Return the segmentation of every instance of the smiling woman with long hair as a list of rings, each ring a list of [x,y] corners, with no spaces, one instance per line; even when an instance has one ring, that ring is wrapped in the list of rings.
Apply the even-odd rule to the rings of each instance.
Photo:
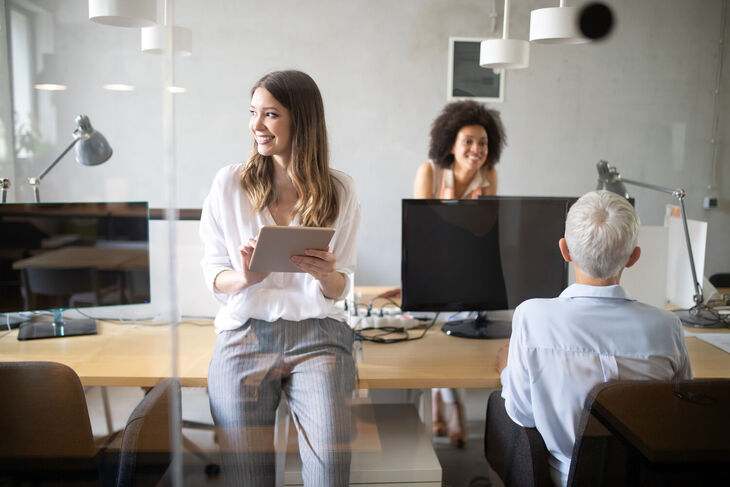
[[[254,139],[253,154],[247,162],[229,165],[219,171],[204,204],[200,232],[205,248],[202,264],[206,283],[222,306],[214,320],[218,336],[208,376],[211,411],[219,432],[225,485],[273,485],[275,480],[273,436],[276,409],[283,393],[297,427],[305,486],[346,486],[349,481],[350,401],[356,371],[352,355],[353,332],[345,322],[344,311],[335,306],[336,300],[346,295],[352,284],[356,255],[356,237],[360,217],[353,179],[329,167],[327,133],[321,95],[313,79],[301,71],[276,71],[263,76],[252,88],[249,127]],[[248,270],[259,230],[264,224],[335,228],[334,236],[327,250],[306,249],[305,254],[290,257],[301,273],[255,272]]]

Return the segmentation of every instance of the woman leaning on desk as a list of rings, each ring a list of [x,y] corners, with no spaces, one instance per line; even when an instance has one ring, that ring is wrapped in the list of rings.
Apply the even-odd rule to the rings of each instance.
[[[505,141],[505,135],[499,113],[473,101],[459,101],[447,104],[432,125],[429,152],[430,160],[419,166],[414,183],[414,198],[473,199],[483,195],[492,196],[497,194],[497,171],[495,167],[499,160]],[[433,434],[439,436],[448,435],[453,446],[460,448],[464,447],[466,440],[464,404],[464,391],[460,389],[444,389],[432,389],[433,417]],[[446,423],[444,402],[451,406]]]
[[[211,412],[219,433],[225,485],[275,485],[274,425],[276,408],[283,393],[298,431],[304,486],[347,486],[350,464],[350,398],[354,386],[355,367],[352,355],[353,333],[345,321],[344,312],[335,307],[335,300],[346,294],[352,282],[356,256],[356,235],[359,224],[359,207],[352,178],[328,167],[327,135],[322,98],[316,84],[307,74],[297,71],[280,71],[267,74],[252,88],[249,127],[254,139],[252,156],[246,163],[229,165],[218,172],[203,208],[200,231],[205,250],[202,264],[207,284],[222,305],[214,321],[218,335],[208,375]],[[336,228],[329,250],[307,250],[305,255],[292,256],[291,260],[303,273],[261,273],[248,270],[259,229],[265,225],[327,226]]]

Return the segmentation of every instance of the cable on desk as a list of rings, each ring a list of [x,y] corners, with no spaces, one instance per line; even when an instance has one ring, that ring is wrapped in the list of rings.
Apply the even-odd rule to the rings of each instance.
[[[700,326],[700,328],[711,328],[730,327],[730,316],[723,317],[720,313],[711,307],[707,307],[706,311],[710,313],[714,319],[714,320]],[[681,311],[688,311],[691,309],[684,309]]]
[[[373,342],[374,343],[389,344],[422,339],[426,334],[435,324],[439,313],[436,313],[430,323],[424,327],[420,335],[419,336],[411,337],[408,329],[401,327],[393,327],[371,328],[360,330],[354,330],[356,340]],[[388,336],[394,334],[400,334],[403,335],[395,338],[387,338]],[[377,334],[373,335],[369,332],[380,332]]]
[[[131,324],[148,327],[156,327],[169,325],[169,321],[165,321],[156,323],[149,323],[152,321],[161,318],[161,314],[145,317],[126,318],[112,317],[98,317],[92,316],[84,312],[77,308],[72,309],[84,317],[115,325],[126,325]],[[179,324],[186,324],[203,327],[208,326],[212,326],[213,317],[182,315]]]
[[[96,317],[88,314],[82,311],[78,308],[73,308],[74,311],[87,318],[116,325],[122,325],[133,324],[152,327],[168,325],[168,322],[158,323],[140,323],[140,321],[151,321],[160,317],[159,314],[147,317],[124,318],[116,317]]]

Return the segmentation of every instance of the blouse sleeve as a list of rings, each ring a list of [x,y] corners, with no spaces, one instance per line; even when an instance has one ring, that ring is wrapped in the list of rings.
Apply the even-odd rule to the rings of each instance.
[[[345,287],[342,293],[337,299],[341,299],[347,295],[354,284],[354,274],[356,266],[357,252],[357,234],[360,222],[360,207],[357,197],[354,183],[350,177],[341,174],[337,179],[342,185],[342,190],[340,194],[340,212],[337,219],[336,232],[332,244],[332,252],[337,257],[336,270],[345,276]]]

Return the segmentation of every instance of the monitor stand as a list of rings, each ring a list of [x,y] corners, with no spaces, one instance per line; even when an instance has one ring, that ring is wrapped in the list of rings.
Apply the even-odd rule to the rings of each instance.
[[[74,319],[64,320],[62,316],[62,309],[53,310],[54,317],[53,321],[27,321],[20,324],[18,335],[18,340],[26,340],[48,338],[97,334],[96,319]]]
[[[466,338],[487,339],[492,339],[509,338],[511,334],[511,321],[504,321],[490,320],[487,316],[487,312],[479,311],[476,318],[450,321],[443,325],[442,330],[447,335]]]

